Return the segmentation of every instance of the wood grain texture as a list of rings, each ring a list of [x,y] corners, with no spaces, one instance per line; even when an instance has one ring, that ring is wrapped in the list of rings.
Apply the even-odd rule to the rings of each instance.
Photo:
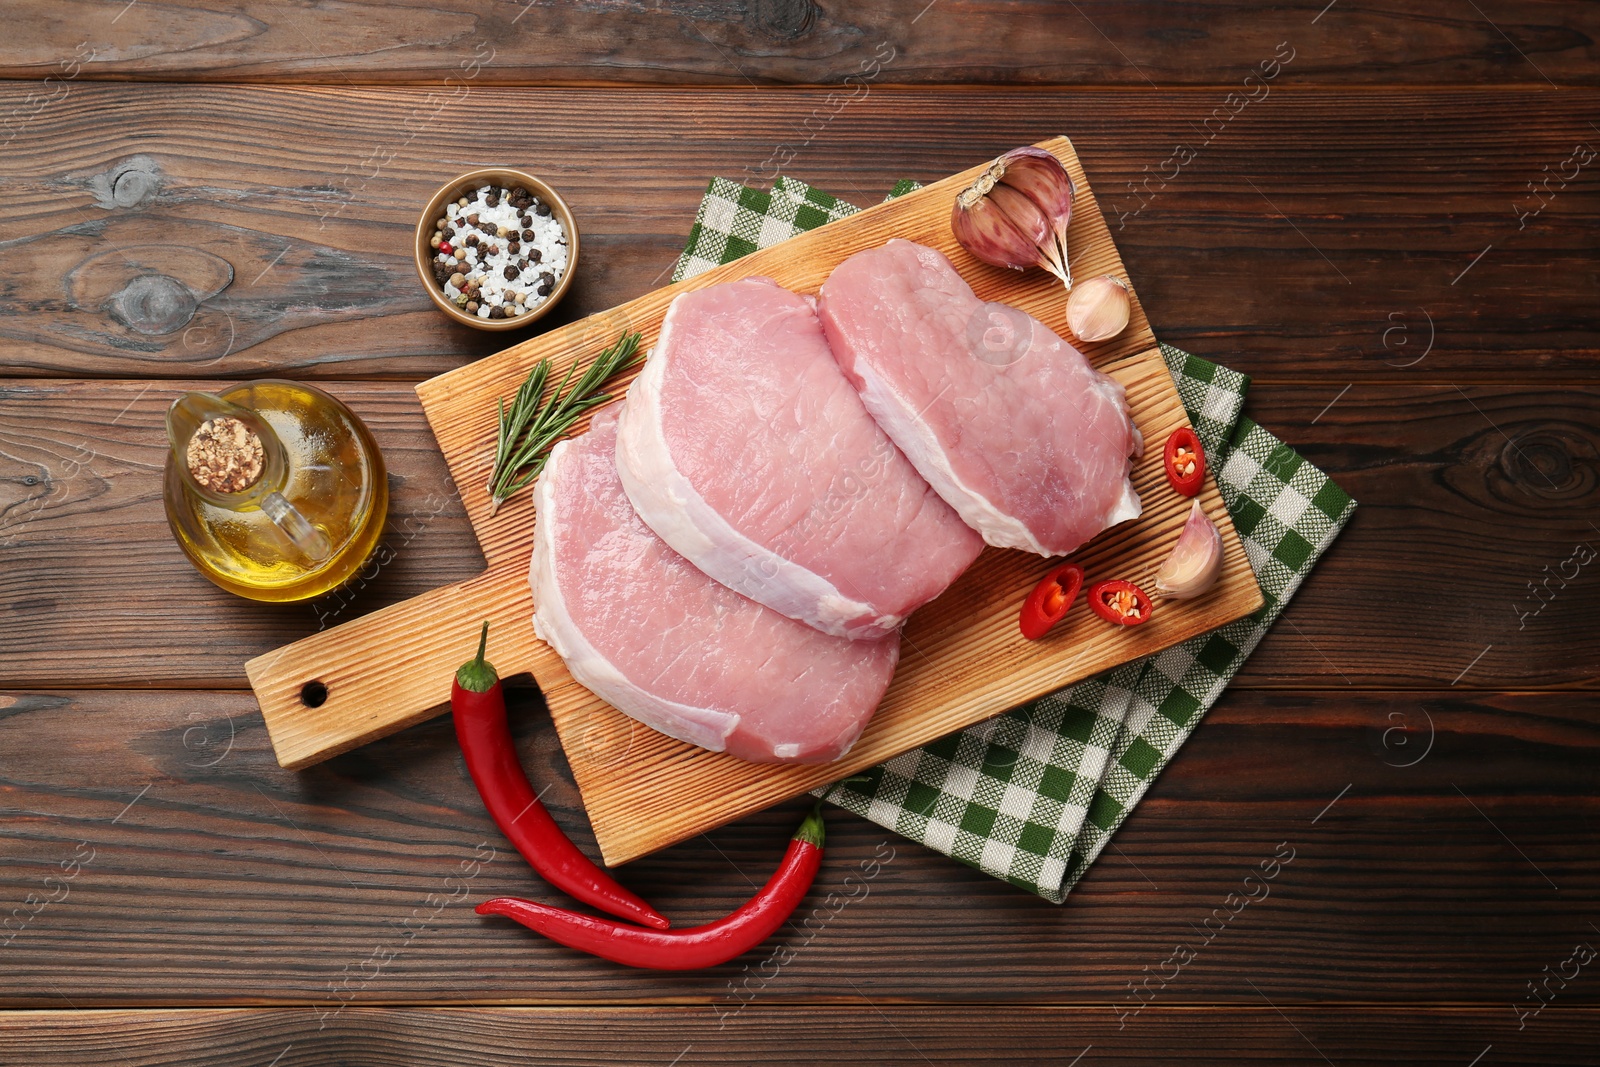
[[[823,90],[565,90],[476,87],[465,101],[425,89],[122,85],[79,82],[34,111],[23,85],[0,85],[0,115],[21,111],[0,162],[0,372],[41,376],[419,378],[451,369],[504,345],[446,321],[428,304],[409,261],[415,217],[438,183],[483,163],[516,164],[551,181],[573,204],[587,249],[571,294],[550,316],[554,327],[651,291],[672,267],[710,175],[766,183],[790,149],[786,172],[865,205],[881,198],[897,178],[935,179],[1058,131],[1072,135],[1158,336],[1269,381],[1314,375],[1326,381],[1495,381],[1508,368],[1592,383],[1600,362],[1592,321],[1600,168],[1570,164],[1575,144],[1598,145],[1596,91],[1296,88],[1298,57],[1262,98],[1237,111],[1223,89],[877,89],[835,110]],[[488,147],[469,118],[493,113],[496,137]]]
[[[758,1063],[780,1065],[864,1061],[887,1067],[976,1064],[1062,1065],[1078,1054],[1128,1065],[1202,1064],[1299,1065],[1322,1054],[1332,1063],[1395,1064],[1410,1067],[1460,1067],[1492,1045],[1523,1062],[1558,1067],[1592,1064],[1592,1047],[1600,1037],[1600,1011],[1551,1011],[1539,1028],[1507,1040],[1504,1013],[1485,1008],[1298,1007],[1282,1015],[1267,1004],[1235,1009],[1150,1010],[1129,1033],[1099,1007],[1041,1008],[987,1007],[959,1014],[931,1008],[876,1003],[868,992],[854,1002],[827,1008],[795,1006],[755,1009],[726,1027],[718,1013],[703,1008],[663,1007],[623,1010],[495,1008],[351,1009],[325,1026],[318,1012],[268,1009],[6,1013],[0,1016],[0,1064],[100,1065],[109,1056],[138,1067],[175,1067],[213,1062],[276,1063],[281,1067],[312,1067],[332,1061],[362,1067],[498,1067],[632,1067],[642,1064]]]
[[[1257,382],[1246,410],[1334,476],[1363,506],[1235,684],[1402,688],[1449,685],[1490,644],[1459,684],[1514,688],[1589,687],[1600,677],[1600,571],[1589,565],[1562,587],[1559,575],[1578,543],[1600,544],[1590,524],[1600,501],[1600,404],[1592,390],[1540,382],[1494,386],[1427,384],[1396,371],[1393,380],[1352,385],[1347,380]],[[159,469],[166,453],[162,416],[173,396],[209,382],[13,381],[0,387],[0,681],[28,686],[245,686],[244,661],[343,621],[483,573],[484,560],[411,386],[399,383],[324,383],[370,425],[386,456],[391,477],[391,516],[380,560],[349,589],[315,605],[251,605],[214,588],[190,568],[171,539],[160,505]],[[1423,622],[1394,608],[1397,589],[1419,597]],[[219,633],[226,642],[197,651],[195,635]]]
[[[497,402],[512,395],[534,365],[548,359],[554,381],[628,331],[642,333],[641,348],[655,345],[666,309],[678,294],[745,277],[766,276],[798,292],[816,293],[835,265],[898,236],[944,252],[982,300],[1006,302],[1065,332],[1062,292],[1052,277],[987,267],[958,246],[949,228],[949,203],[982,169],[973,168],[905,196],[784,242],[421,384],[417,391],[490,566],[485,577],[273,651],[246,664],[282,766],[298,769],[419,721],[448,696],[448,680],[463,657],[461,637],[486,613],[500,622],[492,659],[507,673],[530,672],[540,686],[573,764],[606,863],[617,865],[861,770],[1055,689],[1231,622],[1261,607],[1262,595],[1213,481],[1199,498],[1223,535],[1224,565],[1217,590],[1203,599],[1169,603],[1150,624],[1131,631],[1108,628],[1088,613],[1077,614],[1048,641],[1027,642],[1015,630],[1016,601],[1049,566],[1023,552],[991,551],[906,626],[898,671],[867,729],[848,755],[824,766],[763,766],[705,750],[640,727],[573,680],[553,650],[528,637],[532,610],[526,589],[534,517],[529,493],[494,510],[485,487],[495,451]],[[1090,361],[1124,385],[1132,418],[1150,445],[1131,475],[1145,511],[1074,555],[1091,575],[1122,575],[1149,587],[1185,519],[1188,502],[1167,491],[1158,447],[1187,418],[1135,294],[1129,327],[1115,338],[1083,347]],[[1040,144],[1062,158],[1078,187],[1068,245],[1083,276],[1126,274],[1071,144],[1063,138]],[[321,701],[309,706],[301,694],[310,683],[322,682]],[[609,389],[617,405],[631,376],[618,376]],[[617,757],[586,758],[597,750]]]
[[[1409,0],[1378,6],[1315,3],[1249,5],[1227,0],[1192,2],[986,4],[971,0],[895,0],[867,5],[834,0],[769,0],[660,5],[641,0],[582,4],[465,2],[446,6],[400,0],[343,0],[336,4],[282,6],[255,0],[145,0],[125,12],[80,0],[55,5],[22,4],[0,76],[34,78],[73,71],[61,63],[78,56],[82,78],[143,78],[271,81],[496,83],[559,82],[748,86],[780,83],[933,82],[1087,83],[1130,86],[1229,83],[1251,70],[1287,37],[1308,54],[1296,71],[1321,83],[1594,85],[1600,20],[1587,6],[1506,0],[1480,12]]]
[[[893,1003],[1093,1005],[1115,1029],[1117,1012],[1137,1006],[1129,992],[1184,943],[1196,954],[1129,1028],[1157,1009],[1181,1005],[1262,1006],[1251,981],[1290,1015],[1306,1003],[1489,1005],[1515,1034],[1514,1004],[1580,940],[1600,947],[1592,906],[1600,892],[1600,719],[1589,694],[1464,694],[1460,688],[1393,694],[1229,690],[1063,907],[1054,906],[843,812],[829,809],[827,857],[812,894],[774,943],[720,968],[682,975],[639,972],[569,952],[506,921],[473,915],[473,903],[503,893],[560,901],[505,844],[477,798],[443,719],[298,773],[280,769],[247,693],[12,690],[0,699],[0,921],[22,906],[28,922],[0,950],[0,1007],[70,1007],[296,1004],[328,1011],[397,1003],[694,1004],[730,1011],[809,1003]],[[684,926],[729,912],[767,876],[806,805],[793,802],[644,858],[621,871],[622,880]],[[576,787],[548,718],[526,692],[511,704],[521,758],[560,823],[594,855]],[[1227,899],[1283,843],[1295,853],[1261,899],[1206,939]],[[1586,969],[1524,1033],[1537,1033],[1569,1007],[1600,1006],[1600,988]],[[45,898],[80,844],[94,852],[61,899],[28,917],[27,895]],[[767,957],[780,946],[797,954],[775,977]]]
[[[388,463],[392,503],[383,543],[369,565],[343,590],[311,604],[277,605],[246,602],[213,586],[189,566],[167,526],[161,502],[163,465],[167,454],[163,417],[171,401],[189,388],[214,389],[216,382],[29,382],[0,383],[0,548],[6,561],[0,573],[2,678],[20,680],[57,655],[62,676],[107,681],[115,674],[134,686],[184,685],[198,677],[242,679],[243,651],[276,648],[286,632],[301,636],[328,628],[336,622],[483,568],[481,557],[410,386],[329,386],[371,427]],[[171,659],[154,654],[150,639],[157,635],[174,650]]]
[[[1330,385],[1318,396],[1268,383],[1255,385],[1249,412],[1324,469],[1361,503],[1350,527],[1309,577],[1281,626],[1273,627],[1237,680],[1244,684],[1305,684],[1313,679],[1334,686],[1425,686],[1439,683],[1536,687],[1600,683],[1600,644],[1586,635],[1600,631],[1600,571],[1589,562],[1600,550],[1596,505],[1600,500],[1600,403],[1590,389],[1559,390],[1543,407],[1529,408],[1496,388],[1456,384],[1442,371],[1427,385],[1388,390],[1356,383],[1347,392]]]
[[[44,380],[0,382],[0,684],[56,688],[0,692],[0,923],[87,841],[96,859],[0,952],[0,998],[29,1012],[0,1015],[0,1063],[530,1063],[965,1062],[1124,1063],[1592,1063],[1597,981],[1587,973],[1519,1031],[1528,986],[1595,936],[1597,571],[1551,580],[1596,519],[1596,167],[1570,176],[1575,144],[1596,145],[1595,7],[1525,0],[1470,4],[976,3],[583,3],[255,2],[22,0],[7,20],[0,93],[0,372]],[[555,181],[581,217],[587,261],[552,327],[650,290],[672,265],[709,175],[765,182],[777,167],[865,205],[900,177],[934,178],[1055,131],[1073,134],[1159,336],[1256,376],[1250,411],[1339,479],[1364,506],[1274,631],[1064,908],[1056,909],[856,819],[833,815],[820,895],[885,846],[898,850],[868,894],[834,915],[769,982],[759,954],[704,976],[654,976],[608,968],[467,914],[448,878],[501,841],[471,792],[444,722],[428,723],[297,775],[278,769],[248,693],[191,688],[243,686],[242,660],[326,625],[480,573],[484,563],[408,384],[490,353],[500,342],[452,328],[426,307],[406,260],[415,211],[438,182],[481,163],[517,164]],[[162,408],[187,380],[265,376],[323,378],[374,427],[389,459],[395,500],[385,565],[323,606],[273,609],[228,598],[191,572],[167,538],[154,485]],[[645,858],[622,874],[677,918],[724,913],[762,876],[798,815],[784,807]],[[1267,901],[1249,907],[1122,1030],[1119,1009],[1279,840],[1300,849]],[[557,736],[526,689],[513,705],[523,754],[563,823],[594,853]],[[542,895],[523,865],[497,854],[467,889]],[[97,1012],[71,1008],[255,1003],[299,1010]],[[1295,54],[1266,94],[1243,79],[1287,43]],[[519,1010],[373,1008],[404,1003],[593,1005]],[[1072,84],[894,89],[891,84],[966,80]],[[513,87],[557,80],[646,86],[578,91]],[[117,83],[106,78],[279,82],[263,85]]]

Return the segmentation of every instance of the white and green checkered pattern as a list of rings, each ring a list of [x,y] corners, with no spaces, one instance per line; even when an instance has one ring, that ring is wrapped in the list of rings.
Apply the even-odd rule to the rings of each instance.
[[[672,280],[677,282],[855,212],[861,209],[781,176],[770,193],[741,185],[724,178],[713,178],[701,203],[685,249],[674,270]],[[891,196],[917,187],[914,183],[902,183]]]
[[[1249,378],[1164,345],[1162,350],[1186,410],[1213,463],[1216,477],[1267,603],[1246,619],[1084,681],[901,756],[818,793],[877,823],[1059,904],[1226,686],[1347,520],[1355,503],[1324,474],[1240,412]],[[779,178],[769,194],[721,178],[712,180],[673,278],[680,280],[859,210],[793,179]],[[891,197],[918,187],[901,181]]]

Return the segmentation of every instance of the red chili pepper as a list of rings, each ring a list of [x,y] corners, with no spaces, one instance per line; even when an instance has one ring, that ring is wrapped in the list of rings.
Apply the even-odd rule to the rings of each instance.
[[[1028,640],[1036,640],[1042,637],[1064,617],[1076,598],[1084,577],[1081,567],[1071,564],[1064,564],[1052,570],[1037,584],[1024,601],[1019,620],[1021,632]]]
[[[1142,624],[1150,618],[1152,611],[1152,604],[1146,593],[1133,583],[1122,580],[1109,580],[1096,583],[1090,587],[1087,595],[1090,608],[1102,618],[1117,625],[1130,626]]]
[[[563,945],[625,965],[662,970],[688,970],[720,965],[763,943],[783,925],[807,893],[820,867],[825,832],[820,810],[813,810],[795,832],[782,863],[762,889],[729,916],[703,926],[667,931],[652,930],[510,897],[494,898],[476,906],[479,914],[504,915]]]
[[[493,820],[532,867],[548,882],[577,899],[602,910],[664,930],[670,923],[643,900],[620,885],[589,859],[567,837],[539,801],[519,761],[509,728],[502,686],[492,665],[484,659],[488,626],[485,621],[477,657],[459,668],[452,690],[451,704],[457,736],[470,774]]]
[[[1192,497],[1198,494],[1205,484],[1206,462],[1203,449],[1193,429],[1186,425],[1178,428],[1169,437],[1164,448],[1164,464],[1166,476],[1173,490],[1184,497]]]

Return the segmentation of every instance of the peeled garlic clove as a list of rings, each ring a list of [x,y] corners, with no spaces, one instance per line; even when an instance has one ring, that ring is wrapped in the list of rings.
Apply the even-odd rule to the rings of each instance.
[[[951,219],[952,230],[961,246],[985,263],[1022,271],[1038,262],[1038,246],[1006,216],[1002,209],[983,196],[976,197],[970,205],[964,205],[959,195]]]
[[[1211,589],[1220,576],[1223,559],[1223,548],[1220,533],[1196,500],[1192,505],[1189,516],[1171,553],[1158,572],[1154,584],[1157,592],[1174,600],[1198,597]]]
[[[1131,300],[1127,285],[1114,276],[1104,275],[1079,283],[1070,293],[1067,304],[1066,314],[1069,327],[1077,338],[1086,342],[1102,341],[1117,336],[1127,327],[1131,311]]]
[[[1075,189],[1071,178],[1054,154],[1030,146],[1010,151],[993,162],[968,189],[957,195],[952,215],[952,228],[959,243],[979,259],[994,265],[1020,269],[1034,265],[1042,266],[1071,287],[1065,240]]]

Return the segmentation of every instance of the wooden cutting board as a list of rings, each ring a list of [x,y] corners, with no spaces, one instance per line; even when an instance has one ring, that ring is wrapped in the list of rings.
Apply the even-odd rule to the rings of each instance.
[[[527,490],[492,513],[485,486],[496,440],[496,399],[512,395],[535,362],[548,356],[557,375],[575,360],[586,363],[624,332],[637,329],[652,346],[668,303],[681,292],[753,275],[766,275],[797,292],[815,293],[834,266],[855,252],[900,236],[944,251],[982,299],[1019,306],[1065,335],[1064,292],[1059,282],[1040,269],[1022,273],[986,266],[957,246],[948,224],[953,198],[987,163],[970,170],[544,335],[418,385],[417,391],[489,564],[485,573],[297,641],[246,664],[281,765],[302,768],[444,712],[454,670],[474,652],[481,620],[490,619],[489,657],[504,677],[530,671],[543,692],[607,864],[623,863],[860,770],[1053,690],[1237,619],[1261,607],[1261,594],[1213,480],[1199,498],[1223,534],[1227,560],[1218,587],[1198,601],[1160,601],[1150,623],[1131,629],[1108,626],[1079,603],[1065,622],[1040,642],[1023,640],[1016,625],[1019,603],[1051,562],[1016,551],[989,548],[954,586],[912,616],[905,629],[899,670],[864,736],[844,759],[820,767],[753,764],[673,740],[627,718],[575,682],[555,653],[533,635],[528,571],[535,517]],[[1161,466],[1161,443],[1187,418],[1136,295],[1130,327],[1112,341],[1083,346],[1092,363],[1124,384],[1134,419],[1148,445],[1132,476],[1145,505],[1142,517],[1100,536],[1074,557],[1092,580],[1121,576],[1149,589],[1187,514],[1190,502],[1169,490]],[[1079,187],[1068,235],[1074,278],[1126,273],[1070,141],[1059,138],[1041,144],[1064,162]],[[620,399],[629,379],[618,378],[610,391]]]

